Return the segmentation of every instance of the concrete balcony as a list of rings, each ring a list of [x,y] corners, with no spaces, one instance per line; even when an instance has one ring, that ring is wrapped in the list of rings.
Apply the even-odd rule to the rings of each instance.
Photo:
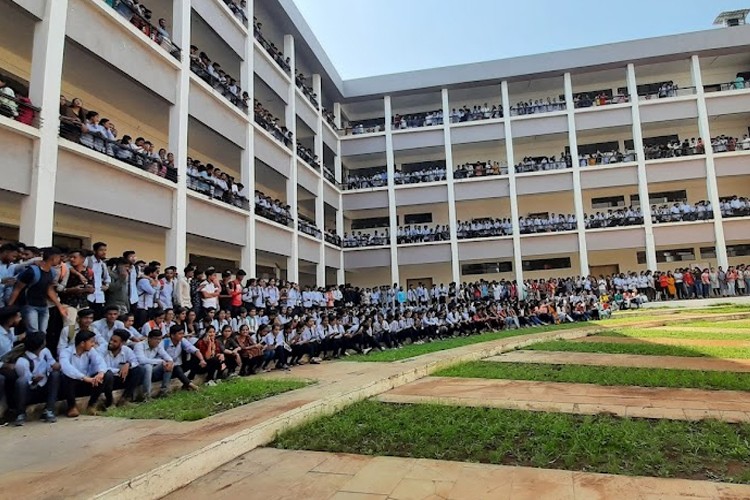
[[[290,228],[274,222],[262,217],[256,217],[256,249],[285,256],[291,256],[292,242],[294,237],[294,231]]]
[[[222,96],[199,77],[191,72],[190,77],[189,110],[191,115],[218,133],[241,147],[244,147],[246,130],[250,123],[250,117]]]
[[[502,119],[491,119],[489,120],[482,120],[451,124],[451,142],[454,144],[467,144],[479,142],[501,140],[505,139],[505,126]]]
[[[688,179],[700,179],[706,177],[706,164],[704,155],[690,156],[646,161],[647,181],[650,183],[676,181]]]
[[[187,232],[190,234],[240,246],[246,245],[246,224],[249,212],[216,200],[211,199],[204,195],[188,190],[187,197]],[[227,231],[226,227],[231,227],[232,231]],[[216,223],[222,221],[221,225]]]
[[[272,168],[284,177],[289,178],[291,173],[291,167],[290,163],[292,152],[265,130],[261,127],[254,123],[254,149],[255,157]]]
[[[741,89],[737,90],[733,89],[724,91],[708,93],[705,96],[706,105],[709,116],[715,116],[750,112],[750,89]]]
[[[521,251],[523,256],[550,255],[556,254],[575,253],[579,251],[578,242],[578,234],[574,231],[567,231],[565,232],[532,234],[526,235],[521,235]]]
[[[593,166],[581,168],[581,183],[582,189],[588,189],[605,188],[619,186],[629,186],[638,184],[638,176],[637,163],[633,162],[628,163],[614,164],[603,166]]]
[[[318,111],[304,94],[303,94],[297,86],[295,89],[296,109],[296,113],[309,128],[313,131],[317,131],[318,117]]]
[[[713,221],[695,221],[691,222],[682,222],[658,224],[653,226],[655,244],[658,248],[666,246],[674,248],[678,245],[692,244],[696,244],[715,241],[714,228]]]
[[[3,180],[3,189],[22,194],[29,194],[34,160],[34,152],[35,142],[39,137],[39,131],[34,128],[3,116],[0,119],[0,149],[3,153],[0,159],[0,176]]]
[[[395,186],[395,193],[396,207],[405,206],[418,205],[436,203],[446,203],[448,199],[447,185],[445,181],[437,182],[411,184]]]
[[[622,104],[614,104],[606,106],[600,106],[584,108],[579,108],[575,110],[575,121],[577,130],[588,130],[632,125],[632,108],[630,103],[624,103]]]
[[[248,34],[248,30],[231,12],[224,2],[213,0],[193,0],[191,6],[199,16],[205,20],[222,40],[237,54],[241,56],[244,52],[245,41]]]
[[[299,233],[298,238],[298,254],[300,259],[315,263],[320,263],[320,249],[321,241],[303,233]]]
[[[563,169],[517,174],[516,176],[517,192],[518,196],[523,195],[573,190],[573,182],[572,169]]]
[[[323,186],[323,194],[324,202],[331,206],[336,210],[341,210],[341,205],[340,198],[338,190],[329,183],[324,181]]]
[[[458,244],[459,261],[485,260],[490,259],[511,258],[513,255],[513,242],[512,237],[508,236],[503,237],[467,240],[460,240]]]
[[[431,264],[434,263],[447,263],[451,262],[451,249],[450,242],[444,241],[442,242],[437,242],[399,245],[398,252],[398,260],[399,266],[406,265]]]
[[[639,102],[641,122],[644,123],[659,122],[688,119],[694,119],[698,117],[696,96],[694,94],[670,98],[643,100]]]
[[[358,135],[342,137],[341,142],[341,153],[342,157],[376,153],[385,153],[386,149],[386,144],[385,133],[381,132],[379,133]]]
[[[288,104],[288,87],[292,84],[289,75],[281,69],[255,38],[254,40],[254,72],[270,87],[278,97]]]
[[[715,168],[717,177],[728,176],[747,175],[749,171],[748,166],[750,162],[750,151],[735,151],[733,152],[715,153],[714,158]]]
[[[297,176],[298,174],[297,181],[298,185],[303,187],[312,193],[317,193],[318,189],[318,182],[321,175],[305,162],[298,158],[297,159]]]
[[[725,239],[727,241],[745,241],[750,240],[750,218],[746,217],[739,218],[727,218],[723,219],[723,223]],[[707,241],[713,241],[712,239]]]
[[[590,229],[586,231],[587,252],[598,251],[617,250],[627,248],[632,248],[643,249],[646,244],[644,227],[638,226],[632,226],[628,227],[621,227],[597,229]]]
[[[394,151],[426,148],[444,145],[444,135],[443,126],[433,126],[427,127],[409,129],[393,131],[393,147]]]
[[[61,204],[125,218],[167,228],[172,226],[172,200],[176,187],[174,183],[72,142],[58,138],[58,169],[55,190],[55,201]]]
[[[512,135],[514,138],[525,137],[531,137],[544,135],[564,133],[568,131],[567,114],[564,110],[555,112],[545,113],[517,116],[511,117],[511,123]]]
[[[344,253],[344,267],[346,270],[382,267],[388,267],[391,265],[390,250],[388,247],[371,248],[353,248],[347,249]]]
[[[387,188],[375,188],[367,190],[343,191],[343,208],[345,211],[374,209],[383,208],[388,209],[388,195]]]
[[[338,135],[332,126],[328,122],[327,120],[323,119],[323,126],[322,130],[323,140],[324,144],[328,146],[332,151],[337,152]]]
[[[341,269],[341,263],[340,258],[341,254],[341,250],[326,243],[324,256],[325,260],[325,266],[330,267],[337,269]]]
[[[44,14],[45,0],[13,0],[13,2],[37,18],[42,19]]]
[[[454,181],[454,189],[456,202],[461,201],[484,199],[489,198],[500,198],[510,196],[510,188],[508,176],[487,176],[485,177],[479,177],[457,180]]]
[[[111,64],[123,73],[171,103],[175,103],[180,65],[178,61],[104,2],[85,0],[70,0],[66,28],[67,36],[91,52]]]

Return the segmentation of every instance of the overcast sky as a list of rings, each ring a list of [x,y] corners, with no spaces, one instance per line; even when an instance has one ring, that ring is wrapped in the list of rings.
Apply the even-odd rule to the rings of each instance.
[[[346,79],[411,70],[504,58],[655,36],[710,29],[715,18],[721,11],[738,9],[750,6],[750,0],[673,1],[633,0],[625,2],[531,0],[519,1],[497,0],[294,0],[342,77]]]

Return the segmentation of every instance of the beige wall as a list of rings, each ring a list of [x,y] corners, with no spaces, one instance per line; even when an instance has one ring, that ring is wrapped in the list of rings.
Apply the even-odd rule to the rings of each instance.
[[[480,142],[468,144],[454,145],[452,150],[453,158],[453,163],[452,167],[454,168],[458,165],[480,161],[497,161],[503,164],[507,163],[507,156],[504,141],[493,141],[489,142]]]
[[[514,139],[513,143],[514,155],[514,164],[520,163],[525,157],[554,156],[559,159],[561,155],[569,144],[568,138],[567,134],[553,134],[540,137],[528,138]]]
[[[747,197],[750,196],[750,176],[733,176],[729,177],[721,177],[717,178],[719,194],[721,197],[726,196],[735,195]]]
[[[559,192],[553,193],[519,196],[518,201],[519,215],[525,217],[531,213],[537,213],[544,212],[570,214],[574,213],[573,192]]]
[[[693,86],[692,77],[690,70],[690,59],[670,63],[662,63],[647,65],[637,65],[635,69],[637,84],[644,84],[655,83],[663,81],[672,81],[682,88]]]
[[[424,213],[431,213],[433,221],[427,225],[431,227],[437,224],[444,225],[449,224],[448,208],[447,204],[430,204],[426,205],[417,205],[397,208],[397,214],[399,217],[399,222],[401,226],[405,225],[404,219],[404,215]]]
[[[702,200],[708,200],[706,181],[702,179],[694,179],[692,180],[684,180],[672,182],[650,183],[648,187],[651,194],[658,192],[686,189],[689,203],[695,203]],[[632,192],[632,194],[637,194],[637,189]]]
[[[494,199],[481,200],[463,201],[456,203],[456,208],[457,220],[462,221],[468,221],[472,219],[489,217],[496,218],[511,218],[510,207],[510,198],[492,198]]]
[[[616,95],[618,88],[626,86],[626,67],[589,73],[573,74],[572,78],[573,94],[610,89]]]
[[[510,106],[515,107],[521,101],[537,100],[538,99],[556,98],[564,94],[564,85],[563,76],[544,79],[536,79],[532,81],[515,82],[509,83],[509,94]]]

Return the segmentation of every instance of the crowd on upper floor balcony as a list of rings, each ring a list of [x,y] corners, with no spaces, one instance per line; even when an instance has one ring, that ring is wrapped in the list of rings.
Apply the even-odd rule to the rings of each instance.
[[[387,229],[383,229],[381,233],[377,230],[371,233],[359,231],[349,234],[344,232],[343,241],[343,248],[350,248],[367,247],[378,246],[382,246],[390,244],[390,237]]]
[[[456,166],[454,173],[454,179],[460,179],[508,174],[508,169],[504,162],[502,162],[487,160],[489,161],[481,161],[471,162]]]
[[[347,173],[344,185],[345,189],[361,189],[382,187],[387,186],[387,173],[384,168],[382,171],[368,174],[357,174],[350,172]]]
[[[643,214],[639,206],[635,207],[632,206],[614,209],[609,209],[605,211],[598,211],[590,215],[584,214],[584,218],[586,229],[594,229],[614,227],[638,225],[642,225],[644,221]]]
[[[515,173],[524,173],[571,168],[571,157],[569,153],[562,152],[559,157],[552,156],[550,157],[526,157],[515,166]]]
[[[249,194],[246,187],[241,183],[235,182],[234,177],[213,166],[211,163],[203,164],[199,160],[188,157],[187,162],[187,187],[192,190],[202,193],[213,199],[220,200],[226,203],[236,206],[240,208],[249,209]]]
[[[262,34],[262,23],[255,16],[253,20],[254,30],[254,36],[271,57],[287,74],[291,74],[291,61],[289,57],[285,57],[283,50],[278,48],[274,43],[268,41]]]
[[[577,220],[575,214],[559,214],[551,213],[546,216],[538,215],[530,215],[526,217],[519,217],[519,228],[521,234],[530,234],[569,231],[577,230]]]
[[[618,94],[611,97],[604,93],[580,93],[574,95],[574,108],[582,108],[602,106],[612,104],[620,104],[629,102],[629,96],[626,94]]]
[[[639,93],[639,96],[644,99],[649,100],[653,98],[664,98],[673,97],[677,96],[680,90],[679,85],[672,81],[668,81],[661,84],[657,90],[643,93]]]
[[[457,239],[463,239],[497,237],[512,235],[513,228],[511,219],[507,218],[475,218],[469,221],[457,221]]]
[[[266,195],[261,190],[255,190],[254,202],[256,214],[285,226],[289,226],[292,219],[291,207],[287,204],[279,199],[275,199]]]
[[[564,100],[558,100],[558,98],[547,97],[546,99],[537,99],[518,102],[515,107],[510,107],[511,116],[528,115],[532,114],[545,113],[559,111],[564,111],[566,108],[566,104]]]
[[[300,231],[313,237],[319,239],[322,237],[322,232],[312,220],[306,218],[298,213],[298,228]]]
[[[653,223],[682,222],[704,220],[710,220],[714,217],[712,204],[708,201],[703,200],[691,205],[685,201],[682,201],[670,204],[654,205],[651,206],[652,219]]]
[[[223,0],[223,1],[237,19],[247,26],[248,21],[247,12],[246,14],[247,6],[246,0],[234,1],[236,0]]]
[[[394,170],[394,183],[398,185],[419,183],[428,182],[437,182],[446,180],[446,171],[445,167],[439,166],[431,166],[408,172],[404,172],[398,169]]]
[[[604,152],[598,151],[595,153],[585,154],[579,155],[579,166],[581,167],[613,164],[631,162],[636,161],[636,155],[635,151],[625,151],[624,153],[618,150]]]
[[[320,161],[317,155],[315,155],[312,149],[306,147],[298,141],[296,147],[297,153],[300,158],[309,165],[314,168],[319,170],[321,167]]]
[[[168,153],[165,148],[156,149],[151,141],[138,136],[135,140],[129,135],[124,135],[120,138],[113,122],[107,118],[101,117],[97,111],[83,109],[82,99],[76,98],[69,101],[64,96],[60,96],[60,136],[64,138],[111,157],[120,160],[138,168],[175,182],[177,181],[177,170],[172,153]]]
[[[274,116],[271,112],[264,108],[260,102],[256,98],[254,101],[254,118],[255,122],[267,131],[278,141],[291,148],[294,139],[292,131],[287,129],[287,127],[279,124],[279,118]]]
[[[336,124],[336,118],[334,113],[330,111],[325,108],[322,108],[322,114],[324,118],[327,122],[334,130],[338,130],[338,128]]]
[[[722,216],[726,218],[750,216],[750,200],[746,197],[740,197],[736,195],[726,198],[720,199],[720,208]]]
[[[152,11],[138,0],[105,0],[106,3],[111,6],[130,23],[161,47],[175,57],[180,59],[181,49],[175,45],[172,41],[167,24],[166,19],[162,18],[158,19],[156,26],[151,23],[152,15]]]
[[[297,86],[303,93],[316,109],[319,107],[318,97],[314,90],[307,82],[307,78],[301,71],[297,71],[295,82]]]
[[[445,241],[450,240],[450,231],[447,225],[436,225],[432,228],[427,225],[420,225],[417,224],[413,225],[399,226],[397,234],[397,244],[421,243]]]
[[[750,138],[746,133],[741,140],[736,137],[721,135],[711,139],[711,143],[714,154],[715,153],[729,152],[741,150],[745,151],[750,149]]]
[[[432,111],[403,115],[397,114],[392,117],[392,130],[400,130],[441,125],[443,124],[443,110]]]
[[[212,62],[206,53],[199,50],[197,46],[191,44],[190,49],[190,66],[191,70],[225,98],[239,108],[246,112],[249,110],[250,97],[248,92],[242,90],[239,84],[238,80],[226,73],[218,62]]]
[[[503,109],[502,105],[492,105],[491,108],[487,102],[483,106],[475,105],[471,107],[465,105],[459,108],[453,108],[450,114],[450,123],[454,124],[458,123],[482,120],[495,119],[503,117]]]
[[[24,89],[23,93],[20,88],[15,89],[9,83],[8,78],[0,74],[0,114],[24,124],[29,125],[33,124],[37,109],[32,104],[31,100],[23,94],[28,92]]]
[[[337,234],[336,229],[327,229],[324,234],[325,241],[335,246],[342,247],[343,244],[341,236]]]
[[[384,124],[379,124],[369,125],[367,126],[363,123],[356,123],[350,123],[348,129],[352,135],[358,135],[370,133],[377,133],[382,132],[386,129]]]
[[[705,146],[701,138],[692,138],[689,140],[685,138],[682,142],[678,139],[673,140],[666,143],[649,145],[644,145],[644,153],[647,160],[679,157],[704,154],[705,152]]]

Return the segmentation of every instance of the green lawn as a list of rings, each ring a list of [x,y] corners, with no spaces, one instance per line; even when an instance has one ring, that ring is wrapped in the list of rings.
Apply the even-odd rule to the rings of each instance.
[[[344,358],[348,361],[381,362],[390,362],[402,360],[429,353],[470,345],[512,337],[539,333],[556,330],[563,330],[603,324],[601,323],[565,323],[567,324],[545,326],[515,330],[505,330],[464,337],[451,338],[418,345],[414,344],[406,345],[400,349],[387,349],[383,351],[374,351],[367,355],[356,355]]]
[[[709,340],[750,340],[750,331],[740,330],[727,330],[723,332],[712,331],[686,330],[677,331],[658,328],[639,329],[635,328],[622,328],[614,330],[608,330],[599,334],[599,336],[606,337],[618,337],[641,338],[645,339],[652,338],[704,339]],[[715,327],[711,327],[716,329],[721,328],[721,323]]]
[[[230,380],[224,381],[214,387],[202,386],[199,391],[192,392],[184,391],[177,391],[165,397],[144,403],[111,409],[106,412],[107,416],[135,419],[163,419],[181,421],[196,421],[227,410],[309,385],[311,382],[300,380],[277,380],[258,378],[237,378]]]
[[[590,416],[482,408],[433,405],[401,405],[364,401],[351,406],[336,415],[316,420],[282,434],[272,445],[279,448],[376,455],[384,455],[537,467],[618,474],[714,480],[750,483],[750,425],[708,421],[698,422],[620,418],[602,415]]]
[[[437,376],[471,378],[522,380],[593,384],[608,386],[624,386],[692,388],[715,390],[735,390],[746,391],[750,390],[750,373],[735,373],[729,372],[627,367],[517,363],[477,361],[465,363],[441,370],[433,374]]]
[[[692,346],[688,347],[684,346],[665,345],[644,343],[640,344],[622,344],[599,342],[588,343],[560,341],[551,341],[531,345],[523,349],[532,350],[575,352],[622,354],[693,357],[710,357],[721,358],[750,359],[750,349],[738,347]]]
[[[722,326],[731,329],[743,330],[750,329],[750,320],[727,320],[721,321],[702,320],[698,321],[693,321],[684,323],[683,326],[692,327],[699,327],[714,328]]]

